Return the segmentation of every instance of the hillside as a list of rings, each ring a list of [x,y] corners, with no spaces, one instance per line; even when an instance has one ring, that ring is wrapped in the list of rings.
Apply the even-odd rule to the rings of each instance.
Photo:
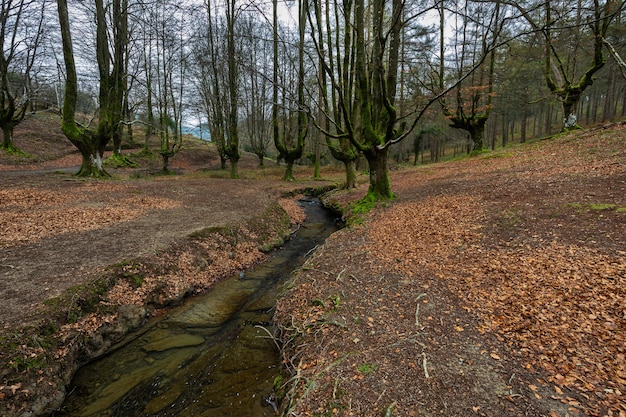
[[[622,125],[588,131],[581,131],[468,159],[394,172],[391,182],[398,198],[352,220],[354,226],[332,236],[302,269],[276,310],[286,347],[284,363],[291,369],[297,387],[288,393],[292,415],[399,416],[626,416],[626,128]],[[346,205],[360,194],[340,192],[329,198],[335,205]]]
[[[331,192],[324,201],[349,213],[349,227],[331,236],[299,270],[275,313],[284,345],[285,385],[278,391],[285,414],[320,416],[626,416],[626,126],[614,126],[582,131],[449,162],[394,170],[391,180],[396,199],[368,210],[357,202],[366,192],[366,175],[360,176],[357,190]],[[116,181],[80,180],[58,169],[74,166],[75,151],[55,139],[45,123],[32,131],[46,134],[16,137],[16,144],[35,157],[0,156],[3,231],[0,258],[2,310],[2,378],[0,382],[0,407],[10,416],[58,405],[80,349],[63,344],[79,333],[91,344],[111,318],[98,309],[79,312],[81,320],[57,326],[77,312],[75,304],[61,305],[59,322],[41,319],[50,309],[49,297],[84,296],[84,292],[66,292],[105,274],[108,285],[124,282],[124,274],[167,270],[163,277],[184,294],[206,291],[217,276],[263,259],[254,249],[261,219],[273,222],[265,242],[273,240],[284,225],[284,209],[296,220],[299,213],[290,201],[279,198],[288,190],[332,184],[341,179],[341,171],[322,172],[327,181],[279,182],[280,168],[255,169],[255,158],[246,155],[243,181],[225,180],[215,154],[189,145],[189,151],[171,160],[177,176],[157,176],[159,163],[114,171]],[[213,278],[196,273],[198,251],[184,239],[191,231],[224,225],[237,228],[240,247],[203,256],[229,260]],[[154,294],[142,293],[143,284],[124,298],[106,288],[102,296],[119,304],[131,319],[134,311],[151,311]],[[182,294],[165,291],[159,294],[173,301]],[[306,167],[300,167],[299,178],[311,176]],[[181,270],[188,281],[173,280]]]

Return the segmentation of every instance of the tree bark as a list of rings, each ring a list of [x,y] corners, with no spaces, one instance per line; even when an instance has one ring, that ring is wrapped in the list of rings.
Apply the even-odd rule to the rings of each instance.
[[[77,175],[82,176],[104,177],[109,175],[102,167],[102,156],[108,139],[102,141],[102,137],[96,136],[90,131],[78,125],[75,120],[78,86],[72,42],[67,4],[67,0],[57,0],[59,20],[61,31],[63,52],[66,74],[65,94],[62,113],[62,129],[67,138],[78,148],[82,156],[82,163]]]
[[[369,182],[368,197],[372,198],[375,200],[387,200],[393,198],[388,171],[387,163],[388,157],[388,148],[387,148],[373,152],[363,152],[368,162],[369,168]]]
[[[99,118],[97,128],[93,131],[78,125],[75,120],[78,86],[67,5],[67,0],[57,0],[58,13],[61,30],[63,52],[66,74],[65,95],[62,114],[62,129],[67,138],[78,148],[82,156],[82,164],[77,176],[105,177],[110,175],[104,170],[102,163],[105,147],[119,127],[122,109],[124,77],[123,70],[124,49],[127,41],[126,8],[123,8],[119,0],[114,3],[115,27],[112,31],[113,63],[108,49],[109,43],[105,9],[102,0],[96,0],[96,21],[97,25],[96,40],[96,54],[100,76],[99,85],[99,97],[100,101]]]

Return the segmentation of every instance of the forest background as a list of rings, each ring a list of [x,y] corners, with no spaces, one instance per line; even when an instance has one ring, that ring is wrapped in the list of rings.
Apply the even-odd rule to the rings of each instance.
[[[123,147],[147,144],[154,135],[159,138],[164,171],[181,146],[182,135],[192,130],[217,146],[224,169],[229,162],[231,178],[238,177],[237,162],[243,149],[258,155],[260,165],[268,156],[288,163],[284,178],[293,179],[293,163],[312,163],[318,178],[320,164],[344,163],[347,187],[354,187],[355,165],[367,161],[370,172],[370,189],[376,198],[391,198],[386,160],[424,162],[550,135],[561,130],[593,125],[623,116],[626,111],[626,96],[623,60],[625,36],[622,1],[426,1],[396,2],[354,0],[342,2],[300,0],[282,3],[228,0],[136,2],[132,0],[77,2],[38,0],[2,1],[1,124],[3,135],[2,149],[19,152],[19,138],[13,138],[13,128],[32,112],[63,109],[65,134],[83,153],[82,175],[105,175],[101,162],[104,148],[110,145],[119,163],[133,164],[121,156]],[[138,137],[136,126],[143,126],[143,137]]]

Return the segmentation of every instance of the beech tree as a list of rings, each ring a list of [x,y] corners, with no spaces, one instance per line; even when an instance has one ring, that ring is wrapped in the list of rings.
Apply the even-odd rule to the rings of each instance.
[[[496,57],[494,45],[497,39],[502,26],[500,4],[499,0],[490,8],[488,3],[481,3],[474,5],[467,1],[464,2],[464,7],[457,16],[451,48],[453,52],[452,65],[453,79],[460,79],[468,68],[475,66],[476,56],[489,55],[486,64],[482,65],[463,82],[458,84],[455,89],[455,93],[441,99],[440,104],[444,114],[449,119],[451,127],[467,131],[471,139],[474,151],[482,151],[484,147],[484,139],[485,127],[491,113],[494,90],[494,74]],[[440,46],[439,91],[445,90],[446,78],[446,56],[444,52],[445,38],[445,22],[444,17],[446,13],[443,0],[439,6],[440,25]]]
[[[242,125],[242,133],[247,138],[251,150],[259,158],[259,166],[264,166],[264,160],[268,153],[273,138],[271,131],[271,96],[270,89],[271,80],[267,76],[272,70],[272,62],[270,58],[272,50],[270,26],[255,19],[247,18],[243,22],[244,33],[251,34],[243,39],[244,45],[242,56],[243,65],[242,72],[242,110],[244,119]]]
[[[363,154],[367,160],[369,168],[369,186],[367,198],[375,201],[393,198],[387,164],[390,147],[409,136],[429,107],[455,86],[455,81],[443,91],[426,96],[421,94],[415,94],[416,99],[411,106],[406,106],[399,98],[403,93],[399,73],[403,48],[403,33],[409,25],[433,10],[433,6],[424,6],[424,2],[407,3],[401,0],[346,0],[341,2],[334,1],[326,5],[326,15],[321,14],[319,6],[315,8],[316,17],[308,20],[317,28],[314,40],[321,67],[326,76],[320,77],[321,89],[328,84],[330,100],[337,105],[334,113],[331,105],[325,117],[332,123],[332,129],[323,132],[343,146],[342,150],[346,156]],[[404,71],[412,71],[408,59]],[[348,140],[354,151],[344,145]],[[461,80],[468,75],[462,74]]]
[[[183,101],[184,97],[185,77],[187,69],[186,54],[187,54],[184,17],[186,10],[179,4],[163,2],[157,4],[154,24],[155,36],[154,78],[151,90],[155,93],[156,107],[158,114],[158,130],[160,138],[160,147],[159,152],[163,161],[162,170],[167,173],[169,169],[169,160],[181,150],[182,144]]]
[[[12,152],[19,151],[18,147],[14,144],[13,135],[15,126],[22,122],[33,97],[33,72],[41,48],[44,35],[44,14],[46,1],[22,0],[16,1],[8,0],[2,2],[0,13],[0,45],[1,49],[0,62],[0,126],[3,136],[0,148]]]
[[[211,142],[215,144],[221,159],[222,168],[226,169],[226,161],[230,162],[230,177],[234,179],[239,177],[238,162],[240,158],[239,141],[240,74],[240,46],[237,42],[238,38],[238,20],[241,12],[236,0],[227,0],[223,3],[216,3],[206,0],[204,6],[206,21],[199,27],[194,53],[196,64],[196,76],[199,94],[208,120]],[[220,17],[217,11],[224,11],[224,17]]]
[[[550,91],[561,102],[563,118],[563,130],[579,128],[577,111],[579,102],[585,89],[593,84],[595,74],[605,65],[606,61],[603,50],[605,37],[612,22],[621,12],[624,4],[621,0],[585,0],[579,0],[575,5],[568,1],[541,0],[530,4],[518,2],[509,2],[517,8],[534,30],[542,35],[544,46],[544,76],[546,84]]]
[[[58,13],[62,39],[63,55],[66,75],[65,92],[62,113],[62,129],[67,138],[78,148],[82,156],[82,163],[77,175],[99,177],[108,176],[102,165],[103,156],[106,145],[119,130],[122,117],[125,81],[124,76],[128,28],[128,0],[112,0],[105,7],[104,0],[94,0],[96,28],[96,58],[99,75],[99,104],[97,125],[94,129],[76,122],[76,108],[78,92],[78,81],[67,4],[67,0],[57,0]]]
[[[343,14],[343,22],[340,15],[331,11],[331,3],[327,0],[314,2],[313,17],[310,9],[308,15],[310,24],[313,29],[314,42],[317,50],[319,63],[319,77],[318,81],[319,97],[317,104],[319,108],[318,127],[325,137],[327,146],[334,158],[343,163],[346,177],[344,187],[348,189],[356,187],[356,174],[355,163],[360,155],[350,139],[350,134],[347,128],[346,119],[356,123],[357,112],[350,106],[345,110],[342,105],[344,90],[350,97],[351,88],[354,84],[354,73],[352,69],[351,54],[353,39],[349,13]],[[345,90],[338,87],[345,86]]]
[[[279,157],[286,162],[286,168],[282,179],[288,181],[294,180],[293,169],[294,162],[302,157],[305,141],[308,131],[308,122],[305,103],[305,95],[304,80],[305,76],[304,59],[304,47],[307,11],[309,7],[308,0],[298,0],[298,53],[297,60],[298,64],[296,85],[297,95],[297,126],[294,140],[291,134],[281,134],[279,127],[279,42],[278,31],[279,27],[278,16],[278,0],[273,0],[273,62],[274,66],[273,77],[273,91],[272,124],[274,143],[279,153]],[[283,97],[288,86],[283,85]]]

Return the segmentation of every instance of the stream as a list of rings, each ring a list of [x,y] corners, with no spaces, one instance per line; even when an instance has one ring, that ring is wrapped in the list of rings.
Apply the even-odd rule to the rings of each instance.
[[[127,342],[107,355],[81,368],[73,379],[64,405],[58,415],[66,417],[116,416],[121,417],[150,416],[206,417],[215,416],[258,417],[276,415],[271,399],[274,378],[282,372],[277,344],[268,336],[274,332],[271,321],[274,307],[285,282],[293,271],[303,263],[309,251],[321,243],[338,228],[331,212],[323,207],[315,198],[300,201],[307,213],[307,220],[285,245],[270,256],[268,261],[244,273],[233,276],[219,283],[207,294],[186,300],[184,304],[172,309],[165,315],[153,319],[137,333],[126,338]]]

